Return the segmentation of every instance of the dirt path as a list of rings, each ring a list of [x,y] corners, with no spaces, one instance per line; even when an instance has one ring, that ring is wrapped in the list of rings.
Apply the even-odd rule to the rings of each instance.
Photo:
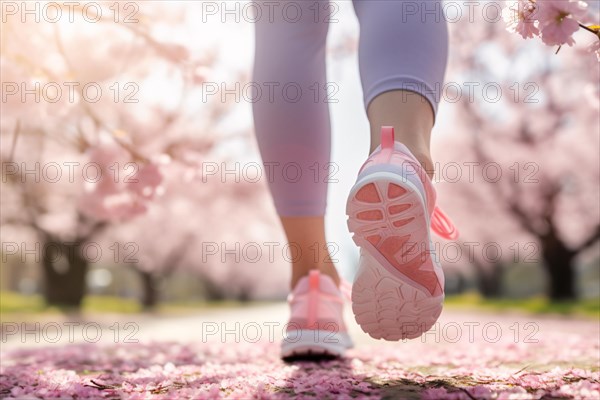
[[[35,395],[46,397],[76,395],[82,398],[104,396],[110,398],[138,395],[142,398],[204,397],[247,398],[251,396],[283,398],[293,397],[330,398],[495,398],[504,396],[512,398],[600,398],[600,327],[598,321],[561,318],[446,310],[435,327],[423,337],[410,341],[392,343],[370,339],[354,324],[351,314],[347,318],[356,346],[345,359],[316,363],[307,362],[287,364],[278,359],[278,346],[288,312],[285,303],[249,307],[206,310],[198,314],[160,317],[150,315],[128,316],[104,316],[69,321],[61,317],[40,321],[38,327],[3,321],[0,397]]]

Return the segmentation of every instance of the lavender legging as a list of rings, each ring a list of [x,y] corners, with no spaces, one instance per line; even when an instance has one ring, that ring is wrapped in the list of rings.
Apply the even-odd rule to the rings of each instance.
[[[253,109],[256,135],[277,212],[282,216],[321,216],[325,214],[327,191],[327,170],[330,160],[330,121],[326,90],[335,91],[335,84],[326,82],[326,40],[329,24],[340,17],[334,14],[335,7],[326,0],[271,1],[259,0],[254,3],[260,14],[256,14],[256,49],[253,81],[256,88]],[[440,0],[354,0],[353,5],[360,24],[359,63],[365,108],[378,95],[391,90],[405,90],[422,95],[431,105],[435,115],[439,101],[447,61],[448,35]],[[343,91],[337,93],[334,98],[343,95]]]

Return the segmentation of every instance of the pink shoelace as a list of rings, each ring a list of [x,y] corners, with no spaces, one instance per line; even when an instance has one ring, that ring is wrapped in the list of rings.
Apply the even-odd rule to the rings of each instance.
[[[459,234],[458,230],[450,219],[440,208],[436,206],[433,213],[431,223],[431,229],[439,236],[446,239],[450,240],[454,240],[458,238]]]
[[[342,293],[343,297],[349,302],[351,302],[352,287],[352,283],[351,283],[340,276],[340,283],[339,288]]]
[[[459,234],[457,229],[449,218],[440,208],[436,206],[433,213],[431,223],[431,229],[439,236],[448,240],[453,240],[457,239]],[[381,130],[381,149],[389,152],[390,156],[396,150],[394,128],[390,126],[384,126]],[[404,155],[412,159],[415,164],[420,165],[419,161],[410,152],[400,151]]]

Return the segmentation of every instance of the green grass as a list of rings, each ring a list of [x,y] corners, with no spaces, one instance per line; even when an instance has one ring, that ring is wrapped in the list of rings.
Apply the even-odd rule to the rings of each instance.
[[[507,298],[487,299],[474,292],[459,295],[447,296],[445,302],[446,306],[452,308],[475,309],[479,309],[496,312],[501,311],[516,311],[534,314],[545,314],[566,315],[583,316],[595,318],[600,318],[600,298],[571,301],[552,302],[545,297],[540,296],[524,299],[511,299]]]
[[[82,311],[87,312],[114,313],[138,313],[142,311],[142,308],[139,302],[134,299],[106,296],[91,295],[85,297],[83,302]]]
[[[20,314],[43,313],[59,313],[67,310],[57,307],[46,305],[42,296],[38,295],[24,295],[14,292],[4,291],[0,291],[0,313],[5,314]],[[87,312],[114,313],[136,313],[141,311],[141,307],[136,300],[116,297],[89,295],[83,300],[82,311]]]
[[[2,314],[7,313],[32,313],[48,311],[53,311],[45,305],[42,297],[37,295],[27,296],[22,295],[15,292],[0,291],[0,311]]]
[[[4,291],[0,291],[0,312],[2,315],[15,314],[59,313],[70,310],[46,305],[42,296],[38,295],[24,295],[14,292]],[[111,296],[90,295],[85,297],[81,311],[85,313],[118,313],[129,314],[142,312],[143,310],[138,300]],[[242,302],[227,300],[214,302],[199,301],[179,302],[168,302],[159,304],[155,311],[166,314],[177,313],[187,313],[205,309],[242,307],[251,305],[264,304],[260,302]]]
[[[486,311],[516,311],[534,314],[549,314],[582,316],[600,318],[600,298],[563,302],[551,302],[545,297],[536,297],[525,299],[486,299],[473,292],[447,297],[445,303],[447,307],[458,309],[478,309]],[[0,291],[0,311],[1,315],[18,314],[60,313],[64,311],[57,307],[47,307],[41,295],[26,296],[14,292]],[[136,300],[117,297],[90,295],[85,298],[82,308],[83,313],[119,313],[128,314],[141,312],[142,308]],[[161,303],[157,308],[157,312],[167,314],[192,312],[209,309],[241,307],[265,303],[257,302],[242,303],[228,300],[216,302],[195,301],[185,302],[171,302]]]

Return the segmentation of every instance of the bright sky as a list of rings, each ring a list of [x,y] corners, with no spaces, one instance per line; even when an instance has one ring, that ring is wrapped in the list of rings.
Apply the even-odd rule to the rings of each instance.
[[[335,177],[339,179],[339,183],[330,184],[328,199],[327,228],[328,240],[338,245],[340,250],[336,257],[339,261],[338,266],[344,276],[348,279],[352,279],[358,260],[358,251],[347,230],[346,223],[345,206],[347,195],[355,181],[358,170],[368,155],[369,143],[369,128],[363,106],[362,93],[359,76],[357,54],[349,60],[339,61],[328,60],[328,81],[336,82],[340,88],[337,98],[340,102],[330,105],[333,132],[332,143],[332,162],[341,167]],[[231,72],[239,69],[250,71],[252,66],[254,47],[254,27],[252,23],[242,20],[237,24],[232,15],[224,24],[216,16],[209,16],[206,23],[200,23],[203,7],[199,1],[195,6],[198,12],[188,14],[189,22],[197,28],[198,42],[193,44],[200,49],[209,49],[217,42],[220,50],[219,61],[221,68],[209,79],[213,81],[225,81],[233,85],[237,78]],[[340,22],[331,24],[329,34],[330,43],[343,33],[348,32],[358,36],[358,25],[351,1],[338,1],[340,8],[336,16]],[[240,105],[240,109],[231,123],[244,125],[252,123],[251,104],[247,102]],[[240,159],[248,160],[248,149],[241,144],[237,149],[240,153]],[[447,117],[443,106],[437,119],[440,126]],[[259,161],[258,152],[254,150],[251,161]],[[239,2],[241,9],[249,2]]]

